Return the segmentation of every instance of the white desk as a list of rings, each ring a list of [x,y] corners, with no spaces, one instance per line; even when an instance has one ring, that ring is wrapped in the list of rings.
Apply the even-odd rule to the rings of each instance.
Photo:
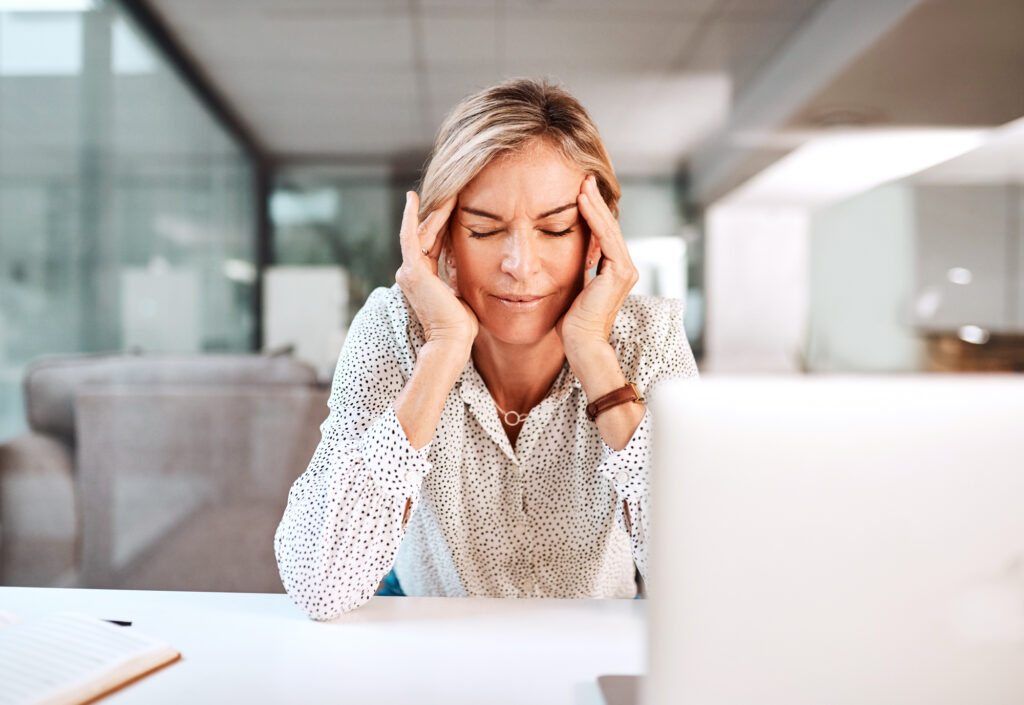
[[[165,641],[182,653],[182,659],[103,699],[112,705],[135,703],[329,703],[399,705],[406,703],[487,704],[507,703],[577,705],[602,703],[595,678],[603,674],[644,672],[645,602],[640,600],[522,600],[377,597],[359,609],[328,623],[311,621],[283,594],[169,592],[0,587],[0,607],[25,619],[60,610],[76,610],[103,618],[131,620],[134,628]]]

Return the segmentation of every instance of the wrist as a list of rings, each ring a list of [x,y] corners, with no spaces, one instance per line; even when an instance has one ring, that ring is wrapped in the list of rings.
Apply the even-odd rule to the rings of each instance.
[[[607,334],[603,336],[597,333],[564,326],[560,332],[562,345],[567,357],[571,359],[574,356],[578,357],[586,353],[590,353],[599,348],[610,347],[609,338]]]
[[[432,374],[441,373],[442,377],[449,377],[453,380],[459,376],[470,358],[472,345],[461,340],[442,338],[441,339],[429,340],[418,351],[416,367],[422,366],[430,368]]]
[[[468,355],[474,341],[476,332],[467,328],[448,327],[439,329],[425,330],[425,345],[445,349],[449,352],[456,352],[463,351]]]
[[[627,383],[614,349],[607,341],[593,343],[588,346],[575,348],[571,354],[566,350],[566,356],[571,368],[579,380],[588,399],[593,400],[623,386]]]

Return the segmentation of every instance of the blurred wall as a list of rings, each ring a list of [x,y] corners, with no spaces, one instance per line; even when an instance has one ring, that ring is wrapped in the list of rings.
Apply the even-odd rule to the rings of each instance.
[[[910,315],[913,291],[914,253],[914,195],[912,187],[904,183],[893,183],[815,212],[810,219],[810,303],[806,355],[808,370],[823,372],[894,372],[922,370],[922,343],[912,328]]]
[[[809,219],[805,210],[794,208],[765,208],[724,204],[710,208],[705,218],[705,287],[707,302],[704,372],[796,373],[803,370],[802,354],[808,304],[808,269]]]

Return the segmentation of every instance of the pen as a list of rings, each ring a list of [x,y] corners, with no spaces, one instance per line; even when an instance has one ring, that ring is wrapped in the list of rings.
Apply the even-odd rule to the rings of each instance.
[[[119,620],[108,619],[103,620],[119,626],[131,626],[133,622],[129,621]]]

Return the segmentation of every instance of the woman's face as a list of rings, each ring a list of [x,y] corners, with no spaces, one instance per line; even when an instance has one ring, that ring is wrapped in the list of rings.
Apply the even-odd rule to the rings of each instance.
[[[460,192],[451,221],[451,264],[449,268],[452,286],[474,311],[483,329],[500,341],[512,344],[532,344],[551,334],[559,317],[566,311],[582,288],[585,262],[590,236],[586,225],[577,209],[577,198],[586,174],[563,158],[554,148],[542,141],[534,141],[518,152],[494,159]]]

